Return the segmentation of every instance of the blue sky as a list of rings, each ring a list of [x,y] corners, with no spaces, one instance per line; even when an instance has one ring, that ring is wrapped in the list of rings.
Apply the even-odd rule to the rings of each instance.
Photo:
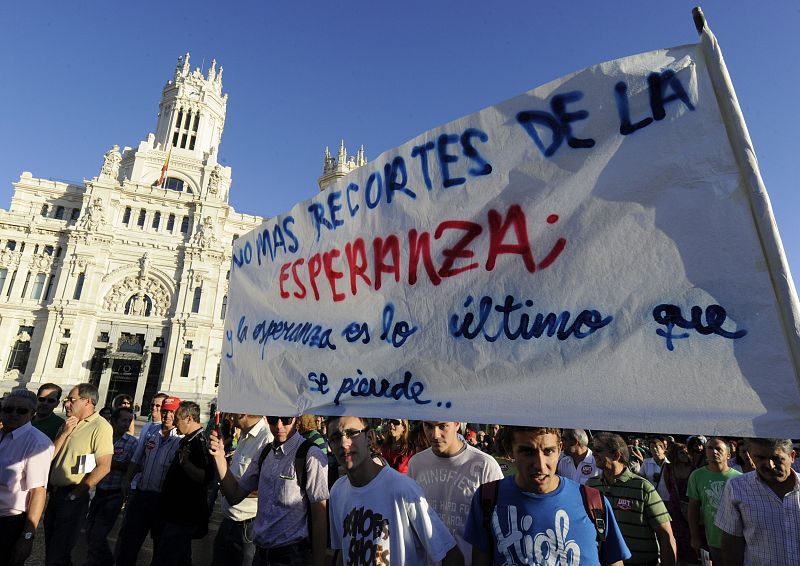
[[[153,130],[162,86],[170,77],[179,55],[190,50],[194,68],[215,58],[224,69],[223,88],[229,94],[228,113],[219,160],[233,168],[232,203],[239,211],[272,216],[315,194],[325,145],[335,150],[342,138],[352,152],[362,143],[370,159],[426,130],[511,97],[582,67],[636,53],[698,41],[690,13],[695,2],[598,2],[470,1],[231,2],[228,9],[218,2],[196,0],[191,2],[4,2],[0,8],[0,117],[0,207],[9,208],[13,183],[25,169],[40,177],[78,181],[98,175],[104,152],[113,144],[135,146]],[[800,5],[795,1],[769,2],[760,10],[754,4],[727,0],[702,4],[710,25],[721,44],[753,140],[791,265],[800,266],[800,223],[793,218],[800,205],[796,164],[800,158],[798,92]]]

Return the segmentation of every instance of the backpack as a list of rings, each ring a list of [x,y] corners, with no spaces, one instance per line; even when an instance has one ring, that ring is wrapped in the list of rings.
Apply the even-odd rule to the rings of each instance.
[[[598,489],[581,484],[579,484],[583,504],[587,515],[594,525],[596,532],[596,540],[598,544],[598,554],[602,561],[602,555],[603,545],[606,540],[606,525],[605,518],[606,510],[603,496]],[[491,515],[496,505],[500,480],[495,480],[480,486],[481,507],[483,518],[483,527],[491,541],[495,538],[491,528]]]

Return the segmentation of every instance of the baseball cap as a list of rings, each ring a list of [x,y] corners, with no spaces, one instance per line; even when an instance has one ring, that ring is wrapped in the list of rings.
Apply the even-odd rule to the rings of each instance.
[[[162,402],[161,411],[176,411],[182,401],[176,397],[171,396],[165,398]]]

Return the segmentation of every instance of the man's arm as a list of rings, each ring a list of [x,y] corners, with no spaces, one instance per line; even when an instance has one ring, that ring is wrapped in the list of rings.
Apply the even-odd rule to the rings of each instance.
[[[688,508],[688,516],[687,518],[690,530],[690,542],[692,547],[695,551],[699,552],[702,547],[702,539],[700,533],[701,502],[699,500],[690,498]]]
[[[220,490],[230,505],[232,506],[237,504],[250,495],[250,492],[242,488],[239,484],[234,475],[229,469],[225,456],[224,445],[217,435],[216,431],[213,431],[209,440],[209,452],[213,458],[220,480],[219,479]]]
[[[22,532],[28,532],[35,533],[43,512],[45,506],[46,496],[46,486],[40,486],[30,490],[28,496],[25,527]],[[26,540],[24,537],[20,536],[12,549],[11,564],[18,565],[22,565],[31,553],[33,546],[33,538]]]
[[[93,488],[110,472],[111,468],[112,454],[108,454],[101,456],[97,456],[95,459],[96,466],[91,472],[85,475],[81,481],[72,491],[77,495],[81,495]]]
[[[722,531],[722,553],[724,564],[727,566],[743,566],[744,562],[745,541],[744,537],[735,536],[724,531]]]
[[[472,566],[492,566],[492,557],[488,554],[482,551],[473,545],[472,548]]]
[[[441,563],[442,566],[464,566],[465,562],[464,557],[457,545],[450,549],[443,559]]]
[[[669,522],[659,523],[654,529],[659,544],[660,552],[660,564],[663,566],[675,566],[676,562],[676,542],[673,535],[671,527]]]
[[[309,533],[311,539],[312,557],[312,562],[313,566],[325,566],[326,561],[327,533],[328,526],[327,521],[328,517],[327,512],[327,500],[324,500],[310,504],[311,522],[312,533]]]

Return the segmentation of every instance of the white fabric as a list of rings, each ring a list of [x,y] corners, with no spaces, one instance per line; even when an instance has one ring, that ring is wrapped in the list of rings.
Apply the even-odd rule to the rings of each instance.
[[[273,436],[263,417],[245,434],[240,435],[237,446],[231,459],[229,469],[237,481],[242,477],[252,461],[258,459],[266,444],[273,441]],[[257,511],[257,497],[247,497],[235,506],[231,506],[223,496],[221,510],[223,517],[236,521],[242,521],[256,517]]]
[[[18,515],[26,511],[28,492],[34,488],[47,486],[50,466],[54,450],[54,446],[48,437],[34,427],[29,422],[10,432],[0,431],[0,517]]]
[[[789,274],[773,256],[781,254],[777,231],[761,230],[754,218],[770,219],[765,191],[754,195],[735,154],[700,45],[689,45],[634,55],[590,67],[425,133],[350,173],[319,194],[235,241],[219,395],[222,410],[276,414],[340,414],[434,420],[497,422],[572,427],[578,414],[584,428],[715,435],[800,437],[800,367],[791,351],[798,345],[796,294],[776,293],[775,285],[792,286]]]
[[[449,531],[429,505],[417,483],[386,465],[365,487],[354,487],[346,476],[339,479],[330,490],[331,548],[341,548],[344,566],[367,564],[363,556],[375,557],[370,563],[397,566],[424,565],[427,559],[440,561],[456,543]]]
[[[439,516],[455,538],[468,566],[471,564],[472,547],[463,537],[473,495],[479,486],[485,483],[503,478],[502,470],[495,459],[465,442],[465,448],[452,457],[439,457],[429,448],[411,457],[408,468],[408,475],[421,486],[430,506]]]
[[[568,453],[560,458],[557,468],[557,474],[561,476],[569,478],[577,483],[584,484],[589,479],[600,475],[601,471],[597,466],[592,452],[589,448],[587,453],[583,460],[576,467],[572,458]]]

